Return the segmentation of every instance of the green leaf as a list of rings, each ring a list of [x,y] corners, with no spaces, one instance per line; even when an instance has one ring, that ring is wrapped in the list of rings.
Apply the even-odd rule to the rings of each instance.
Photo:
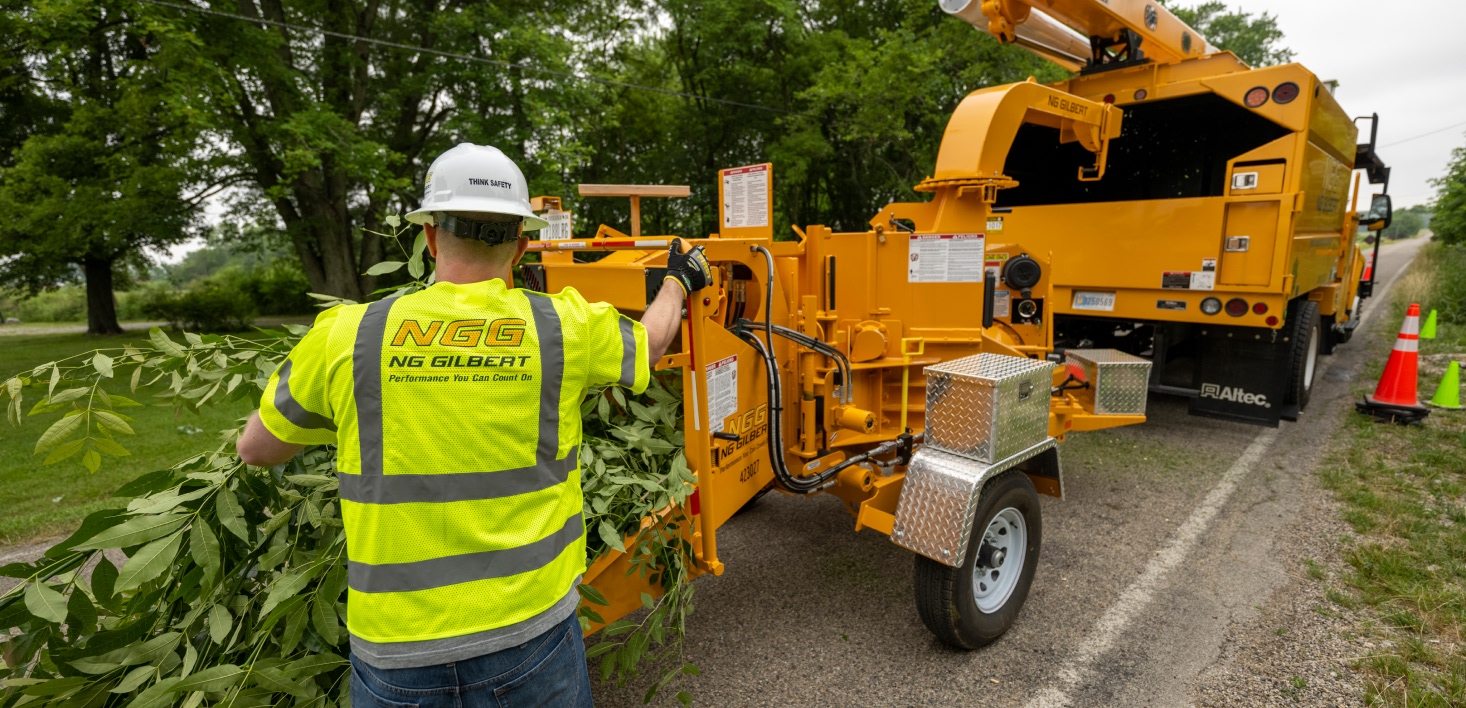
[[[201,517],[190,526],[190,554],[198,565],[211,573],[216,571],[221,565],[219,540],[214,532]]]
[[[35,616],[58,624],[65,621],[67,613],[66,601],[63,595],[39,580],[28,585],[25,591],[24,598],[27,609]]]
[[[582,597],[594,604],[604,606],[609,606],[609,601],[597,589],[590,585],[582,583],[578,585],[578,589]]]
[[[649,593],[645,592],[641,592],[640,597],[643,607],[651,610],[656,605],[655,598]]]
[[[593,659],[600,656],[617,649],[619,645],[614,642],[604,641],[598,643],[587,649],[586,654],[587,660]]]
[[[109,673],[121,667],[123,665],[114,661],[105,661],[95,657],[87,657],[69,662],[72,667],[79,671],[89,674],[97,675]]]
[[[280,644],[282,653],[288,653],[292,651],[303,635],[309,617],[308,608],[302,603],[293,610],[286,619],[285,629],[281,637]]]
[[[96,352],[91,362],[94,369],[102,376],[108,378],[113,378],[113,362],[112,358],[101,352]]]
[[[83,543],[76,545],[80,549],[103,549],[132,547],[165,536],[182,526],[191,516],[190,514],[166,514],[168,515],[136,517],[129,521],[105,530]]]
[[[127,704],[127,708],[160,708],[174,703],[173,688],[183,680],[176,677],[162,680],[143,691],[131,703]]]
[[[685,690],[679,690],[676,695],[676,700],[684,706],[690,706],[693,699],[690,693]]]
[[[325,652],[300,659],[287,664],[283,669],[284,675],[295,678],[304,678],[311,677],[340,666],[347,664],[347,660],[333,653]]]
[[[61,443],[68,437],[82,427],[85,418],[78,411],[72,411],[54,423],[39,437],[34,450],[34,454],[39,454],[53,448]]]
[[[302,699],[310,699],[311,693],[304,686],[287,678],[279,668],[273,668],[261,669],[257,668],[250,676],[255,685],[273,693],[287,693]]]
[[[44,460],[42,465],[48,465],[68,458],[80,451],[86,443],[86,439],[76,439],[62,444],[58,446],[50,452]]]
[[[307,572],[296,572],[279,579],[270,590],[265,603],[260,612],[261,616],[266,615],[276,606],[286,599],[294,596],[302,590],[309,582],[312,576]]]
[[[208,621],[210,637],[217,644],[222,644],[228,637],[233,625],[233,618],[227,609],[222,605],[216,604],[210,608]]]
[[[160,575],[172,565],[176,559],[183,539],[183,532],[178,532],[168,537],[155,540],[145,546],[129,559],[120,571],[115,591],[124,592],[136,588]]]
[[[330,645],[335,646],[339,641],[339,624],[331,601],[318,596],[312,604],[311,618],[313,626],[318,634]]]
[[[162,352],[176,358],[181,358],[185,356],[185,351],[170,339],[162,330],[157,327],[151,327],[149,333],[150,339],[157,349]]]
[[[103,437],[94,437],[90,439],[94,447],[103,453],[116,457],[128,456],[132,453],[112,439]]]
[[[425,271],[422,253],[414,253],[407,263],[408,271],[412,278],[416,279],[421,278]]]
[[[84,592],[73,591],[70,595],[67,603],[68,617],[67,621],[69,632],[72,636],[88,635],[95,631],[98,620],[98,613],[92,602]]]
[[[637,623],[625,619],[621,619],[611,624],[602,630],[602,636],[608,638],[618,636],[633,630],[637,627]]]
[[[174,477],[173,470],[158,470],[141,476],[125,484],[110,496],[117,498],[129,498],[146,496],[170,487],[174,485]]]
[[[208,692],[222,692],[238,684],[247,676],[248,670],[233,664],[222,664],[198,671],[170,688],[171,692],[203,691]]]
[[[118,414],[103,410],[93,410],[92,414],[97,417],[98,422],[101,426],[113,431],[129,435],[135,434],[128,422],[124,417]]]
[[[21,694],[33,696],[43,696],[60,695],[81,687],[88,680],[83,677],[69,677],[44,682],[27,686],[21,690]]]
[[[113,408],[132,407],[140,407],[142,404],[132,399],[114,393],[110,395],[111,403]]]
[[[90,473],[94,473],[99,469],[101,461],[101,456],[97,451],[89,449],[85,453],[82,459],[82,463]]]
[[[382,261],[370,267],[365,274],[371,276],[381,275],[394,272],[398,270],[406,264],[400,261]]]
[[[131,670],[116,687],[112,688],[110,692],[119,694],[132,692],[139,687],[156,672],[156,668],[151,666],[140,666]]]
[[[598,524],[597,531],[601,539],[608,547],[620,552],[625,552],[625,548],[621,536],[611,524],[607,521],[603,520]]]
[[[116,567],[103,555],[92,572],[91,583],[92,592],[99,602],[105,605],[109,603],[115,592],[115,584],[118,574]]]
[[[227,487],[220,487],[216,502],[218,518],[224,527],[242,540],[249,542],[249,532],[243,517],[243,511],[234,493]]]

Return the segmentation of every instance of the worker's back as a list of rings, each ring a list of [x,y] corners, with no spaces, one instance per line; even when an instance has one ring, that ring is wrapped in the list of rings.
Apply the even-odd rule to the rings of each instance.
[[[440,283],[420,292],[367,305],[341,306],[323,314],[266,391],[266,426],[308,431],[337,442],[342,506],[349,548],[350,629],[354,637],[376,643],[423,641],[483,632],[534,617],[567,595],[585,563],[577,455],[580,437],[579,405],[588,386],[618,383],[642,391],[649,375],[645,361],[637,367],[638,330],[607,304],[589,304],[572,289],[553,296],[507,288],[500,279],[468,284]]]

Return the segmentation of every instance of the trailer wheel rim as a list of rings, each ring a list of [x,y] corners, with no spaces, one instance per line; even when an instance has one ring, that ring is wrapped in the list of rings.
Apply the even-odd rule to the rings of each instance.
[[[1318,327],[1314,326],[1310,331],[1309,339],[1304,372],[1303,386],[1305,390],[1311,390],[1314,378],[1319,349],[1319,334]]]
[[[972,585],[973,599],[979,611],[989,615],[1001,609],[1011,597],[1021,575],[1026,557],[1027,543],[1027,529],[1023,514],[1017,508],[1007,507],[998,512],[978,539],[980,551],[974,559]],[[988,546],[991,550],[985,553],[981,546]]]

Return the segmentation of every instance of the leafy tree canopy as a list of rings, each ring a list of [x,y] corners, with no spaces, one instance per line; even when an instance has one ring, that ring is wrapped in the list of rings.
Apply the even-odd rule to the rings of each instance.
[[[1277,16],[1266,12],[1255,16],[1240,10],[1228,12],[1224,2],[1213,0],[1194,7],[1178,7],[1165,0],[1161,0],[1177,17],[1196,30],[1218,48],[1231,51],[1250,66],[1259,67],[1291,62],[1295,53],[1279,44],[1284,36],[1277,24]]]
[[[1432,206],[1433,215],[1430,226],[1436,238],[1450,244],[1466,244],[1466,146],[1454,148],[1445,176],[1432,180],[1432,184],[1437,190],[1436,198]]]

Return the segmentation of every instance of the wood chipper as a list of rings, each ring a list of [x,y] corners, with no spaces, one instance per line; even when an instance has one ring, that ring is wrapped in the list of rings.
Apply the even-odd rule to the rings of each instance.
[[[715,270],[714,287],[688,300],[680,342],[655,367],[682,370],[686,456],[698,487],[687,508],[696,572],[721,574],[717,530],[739,509],[770,488],[793,495],[830,494],[842,499],[857,529],[874,529],[916,553],[916,602],[922,618],[937,636],[956,647],[976,648],[994,639],[1010,626],[1029,591],[1042,539],[1038,494],[1063,495],[1058,443],[1069,433],[1143,422],[1149,362],[1116,351],[1073,351],[1089,364],[1058,361],[992,323],[994,281],[985,275],[990,184],[958,185],[940,190],[931,215],[918,229],[892,228],[885,212],[863,233],[837,233],[817,225],[799,231],[797,241],[774,241],[772,225],[772,165],[764,164],[721,171],[722,231],[687,243],[703,246]],[[643,310],[662,281],[670,236],[643,236],[635,220],[628,234],[602,224],[591,240],[568,239],[569,229],[553,229],[533,245],[542,262],[525,266],[525,282],[552,292],[568,287],[634,315]],[[611,602],[595,611],[608,622],[642,606],[641,593],[659,591],[633,572],[627,555],[612,552],[590,567],[585,580]],[[1118,111],[1096,103],[1086,115],[1049,102],[1056,91],[1030,84],[1033,118],[1080,135],[1099,151]],[[582,185],[584,195],[630,197],[635,215],[641,198],[687,195],[687,187]],[[560,200],[546,196],[538,205],[555,208]],[[577,255],[609,250],[596,261]]]

